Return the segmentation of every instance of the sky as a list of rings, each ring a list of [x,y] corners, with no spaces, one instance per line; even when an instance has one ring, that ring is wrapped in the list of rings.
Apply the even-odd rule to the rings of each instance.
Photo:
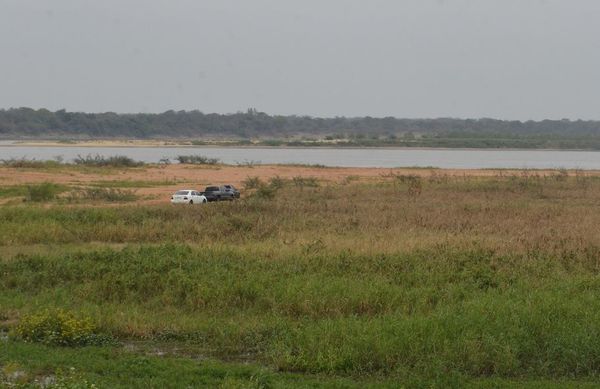
[[[600,0],[159,0],[0,0],[0,108],[27,107],[93,112],[156,112],[197,109],[206,112],[231,113],[252,108],[272,114],[324,116],[360,116],[416,118],[492,118],[518,120],[563,119],[600,119]]]

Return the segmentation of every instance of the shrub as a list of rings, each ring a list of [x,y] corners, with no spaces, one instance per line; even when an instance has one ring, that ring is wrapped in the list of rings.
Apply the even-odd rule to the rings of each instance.
[[[397,175],[390,173],[392,177],[393,177],[399,182],[407,185],[407,192],[409,196],[414,198],[419,196],[422,192],[423,186],[423,181],[421,177],[416,175]]]
[[[78,165],[88,166],[103,167],[139,167],[145,164],[142,162],[136,161],[126,156],[116,156],[106,157],[99,155],[93,156],[90,154],[84,157],[79,155],[74,159],[74,163]]]
[[[263,186],[263,184],[259,177],[255,176],[256,177],[247,177],[243,182],[244,188],[247,189],[256,189],[262,186]]]
[[[561,169],[559,169],[554,176],[554,179],[557,181],[562,182],[567,180],[569,176],[568,170],[563,168]]]
[[[300,188],[309,187],[317,187],[320,185],[315,177],[305,177],[297,176],[292,178],[294,185]]]
[[[260,161],[250,160],[245,160],[243,161],[236,161],[236,165],[239,166],[248,167],[252,168],[260,164]]]
[[[277,190],[275,187],[266,185],[261,185],[255,193],[256,197],[264,199],[273,199]]]
[[[0,160],[0,165],[13,168],[43,168],[56,167],[60,166],[62,162],[62,158],[57,157],[56,159],[52,160],[40,160],[21,158],[16,158],[4,159]]]
[[[220,160],[216,158],[210,158],[205,156],[199,155],[179,155],[176,159],[179,163],[184,164],[207,165],[214,165],[219,164]]]
[[[26,200],[29,201],[38,202],[49,201],[55,199],[60,193],[64,191],[64,187],[56,184],[46,182],[36,185],[31,185],[27,187],[27,191]]]
[[[346,176],[342,181],[343,186],[344,185],[347,185],[355,181],[357,181],[361,178],[359,176],[355,175],[348,175],[350,176]]]
[[[75,346],[98,345],[107,343],[109,339],[96,333],[96,328],[92,321],[89,317],[82,318],[78,318],[71,313],[61,310],[47,311],[23,317],[15,330],[16,336],[27,342],[32,342],[58,346]]]
[[[284,187],[287,183],[287,180],[279,176],[275,176],[269,179],[269,186],[275,189],[280,189]]]

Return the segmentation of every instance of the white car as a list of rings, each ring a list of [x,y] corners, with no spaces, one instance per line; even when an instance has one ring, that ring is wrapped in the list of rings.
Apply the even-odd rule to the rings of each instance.
[[[207,198],[198,191],[189,189],[180,190],[171,196],[171,204],[201,204],[207,202]]]

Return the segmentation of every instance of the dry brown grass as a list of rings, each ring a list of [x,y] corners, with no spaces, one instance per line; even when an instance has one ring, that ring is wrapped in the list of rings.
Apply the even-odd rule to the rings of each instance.
[[[326,249],[362,252],[385,252],[406,251],[440,245],[459,247],[477,246],[504,252],[525,252],[538,250],[562,252],[600,246],[600,179],[595,177],[571,176],[525,172],[484,177],[430,175],[426,177],[387,174],[376,179],[341,182],[321,181],[320,187],[297,187],[290,180],[271,200],[249,197],[233,204],[217,204],[191,209],[167,205],[156,207],[123,206],[116,210],[103,209],[87,210],[77,207],[77,211],[64,222],[64,213],[74,212],[61,207],[39,208],[7,207],[1,213],[11,216],[4,225],[2,244],[20,244],[66,242],[81,243],[95,241],[111,243],[132,242],[151,242],[165,239],[192,243],[213,244],[217,243],[242,244],[248,242],[269,247],[303,247],[318,240]],[[23,228],[23,218],[27,219],[27,228]]]

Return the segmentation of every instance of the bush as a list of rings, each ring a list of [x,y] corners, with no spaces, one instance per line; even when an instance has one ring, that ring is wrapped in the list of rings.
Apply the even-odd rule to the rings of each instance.
[[[300,188],[309,187],[317,187],[320,185],[315,177],[305,177],[297,176],[292,178],[294,185]]]
[[[11,158],[9,159],[4,159],[0,160],[0,165],[13,168],[44,168],[57,167],[62,164],[62,158],[57,158],[53,160],[40,160],[21,158]]]
[[[245,160],[243,161],[236,161],[236,165],[242,167],[247,167],[252,168],[260,164],[260,161],[250,160]]]
[[[274,186],[261,185],[255,193],[256,197],[266,199],[272,199],[274,198],[277,191],[277,188],[273,187]]]
[[[272,177],[269,181],[269,186],[275,189],[280,189],[282,188],[287,184],[287,180],[278,176],[274,176],[276,177]]]
[[[142,162],[136,161],[126,156],[116,156],[106,157],[99,155],[92,156],[91,154],[84,157],[79,155],[74,159],[74,163],[78,165],[88,166],[103,167],[139,167],[145,164]]]
[[[26,200],[29,201],[38,202],[49,201],[55,199],[60,193],[64,191],[64,187],[56,184],[46,182],[36,185],[31,185],[27,187],[27,191]]]
[[[210,158],[205,156],[199,155],[179,155],[176,159],[182,164],[208,165],[214,165],[219,164],[220,160],[216,158]]]
[[[243,182],[244,188],[247,189],[256,189],[262,186],[263,186],[263,184],[259,177],[255,176],[256,177],[247,177]]]
[[[89,317],[81,318],[77,318],[72,313],[61,310],[54,311],[45,311],[41,313],[34,314],[23,317],[15,330],[15,335],[19,338],[26,342],[33,342],[56,346],[76,346],[97,345],[106,344],[110,338],[96,334],[96,328],[92,321]]]

